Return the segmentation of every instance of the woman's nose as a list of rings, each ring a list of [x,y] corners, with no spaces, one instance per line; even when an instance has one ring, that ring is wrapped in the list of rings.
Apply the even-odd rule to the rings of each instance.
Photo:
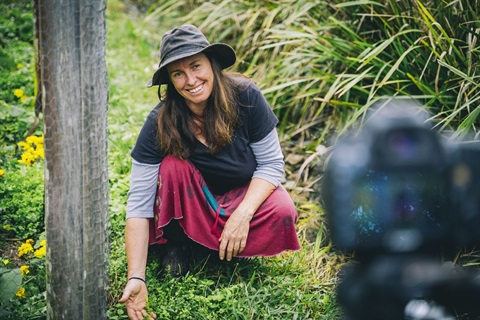
[[[186,72],[185,75],[186,77],[186,81],[188,85],[192,85],[195,84],[195,78],[194,74],[190,72]]]

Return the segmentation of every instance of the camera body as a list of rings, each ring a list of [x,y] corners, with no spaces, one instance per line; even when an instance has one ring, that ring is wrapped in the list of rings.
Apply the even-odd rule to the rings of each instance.
[[[337,143],[327,164],[323,180],[322,190],[332,241],[337,248],[349,252],[354,252],[357,265],[346,272],[343,283],[339,286],[340,302],[354,313],[358,319],[386,319],[404,319],[399,315],[410,299],[431,299],[432,295],[443,303],[449,294],[441,290],[440,283],[445,290],[462,283],[461,289],[476,290],[473,278],[453,275],[435,260],[441,253],[480,244],[480,147],[478,143],[467,144],[447,142],[427,124],[428,114],[417,104],[408,100],[389,100],[373,112],[357,135],[345,137]],[[388,315],[371,305],[380,302],[390,310]],[[348,286],[363,293],[363,298],[350,294]],[[366,308],[364,298],[369,295],[378,302],[370,301],[371,307]],[[395,294],[388,294],[389,290],[395,290]],[[416,270],[416,275],[411,272],[412,268]],[[436,274],[433,278],[427,274]],[[454,278],[456,284],[450,283]]]

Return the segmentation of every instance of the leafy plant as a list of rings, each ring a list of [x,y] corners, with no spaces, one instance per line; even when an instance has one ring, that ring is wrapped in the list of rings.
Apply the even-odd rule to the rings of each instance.
[[[21,274],[20,269],[8,269],[0,267],[0,292],[3,292],[0,296],[0,318],[4,318],[11,313],[7,310],[12,300],[20,287],[22,283],[22,278]]]
[[[0,234],[4,232],[8,232],[21,239],[34,238],[44,231],[44,197],[43,162],[38,162],[32,166],[19,166],[18,170],[6,171],[4,175],[0,179],[0,224],[3,228],[0,230]],[[7,231],[4,226],[9,226]]]
[[[35,118],[33,109],[34,97],[34,80],[33,15],[33,0],[23,0],[17,1],[7,0],[0,3],[0,10],[3,14],[0,17],[0,135],[0,165],[5,161],[2,153],[11,145],[24,139]]]
[[[19,245],[18,252],[15,256],[3,260],[4,269],[0,268],[0,274],[5,271],[5,274],[14,275],[15,278],[10,277],[5,284],[0,278],[0,286],[5,285],[5,289],[8,289],[9,296],[2,296],[3,302],[0,302],[0,318],[5,320],[22,319],[46,319],[46,301],[45,297],[46,283],[45,279],[46,269],[45,263],[46,243],[43,239],[44,235],[40,235],[40,240],[35,243],[32,239],[28,239]]]

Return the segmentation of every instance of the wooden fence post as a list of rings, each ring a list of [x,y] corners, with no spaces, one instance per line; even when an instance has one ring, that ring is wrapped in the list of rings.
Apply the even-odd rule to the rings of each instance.
[[[107,227],[108,223],[107,116],[108,89],[106,72],[105,51],[106,41],[105,0],[35,0],[40,74],[39,85],[44,116],[46,237],[47,241],[47,319],[107,319],[108,243]]]

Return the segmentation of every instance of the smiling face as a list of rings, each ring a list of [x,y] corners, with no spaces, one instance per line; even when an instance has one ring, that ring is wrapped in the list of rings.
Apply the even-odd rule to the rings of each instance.
[[[171,81],[178,93],[184,97],[189,108],[197,115],[202,115],[208,99],[212,93],[214,77],[211,64],[209,60],[205,54],[201,53],[188,57],[187,57],[171,63],[166,67]]]

